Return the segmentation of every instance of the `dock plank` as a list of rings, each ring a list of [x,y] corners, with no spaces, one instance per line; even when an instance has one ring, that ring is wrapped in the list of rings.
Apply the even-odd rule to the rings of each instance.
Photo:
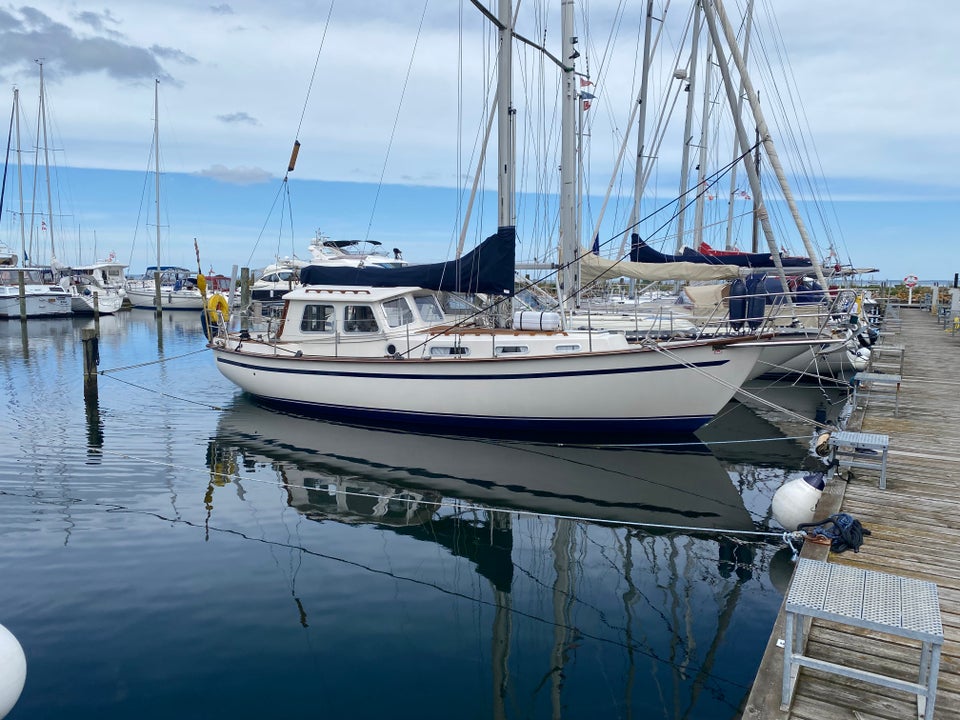
[[[938,585],[945,640],[941,662],[934,719],[960,718],[960,555],[956,550],[960,541],[960,403],[954,402],[960,388],[960,335],[945,333],[936,316],[916,308],[902,308],[900,326],[890,341],[906,346],[897,417],[889,395],[863,393],[847,430],[890,435],[886,490],[878,489],[879,473],[856,468],[830,482],[817,510],[818,520],[840,510],[853,515],[871,532],[858,553],[831,554],[826,547],[805,543],[802,556],[931,581]],[[788,711],[779,710],[783,652],[776,641],[783,636],[783,610],[782,606],[742,715],[745,720],[820,720],[825,717],[846,717],[864,720],[899,720],[916,717],[916,698],[910,694],[802,667],[793,703]],[[854,662],[861,668],[908,676],[916,669],[918,646],[856,628],[815,620],[810,630],[808,650],[813,656],[835,661]]]

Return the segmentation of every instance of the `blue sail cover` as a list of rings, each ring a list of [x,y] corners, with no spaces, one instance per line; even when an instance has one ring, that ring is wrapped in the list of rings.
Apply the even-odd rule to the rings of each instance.
[[[775,264],[770,253],[742,253],[714,256],[701,253],[685,247],[680,255],[669,255],[661,253],[648,245],[636,234],[631,234],[631,243],[630,260],[634,262],[657,263],[686,262],[721,265],[735,265],[740,267],[757,268],[774,268]],[[812,263],[810,259],[793,256],[786,256],[781,253],[781,264],[786,268],[796,267],[801,268],[811,267]]]
[[[501,295],[512,295],[514,291],[515,241],[516,232],[514,227],[502,227],[473,250],[459,259],[440,263],[404,266],[395,268],[371,267],[338,267],[319,265],[310,265],[301,269],[300,278],[304,285],[397,287],[412,287],[467,294],[479,293]]]

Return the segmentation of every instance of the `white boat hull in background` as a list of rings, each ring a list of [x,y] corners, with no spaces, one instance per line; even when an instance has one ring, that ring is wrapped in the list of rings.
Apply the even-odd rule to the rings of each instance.
[[[161,288],[161,309],[178,310],[201,310],[204,306],[203,297],[198,289],[183,289],[177,290],[165,288]],[[155,290],[152,284],[139,287],[129,283],[126,288],[127,297],[134,308],[155,308]]]
[[[69,294],[58,287],[56,291],[44,286],[33,288],[27,285],[25,300],[26,317],[37,317],[63,316],[72,314],[71,298]],[[20,318],[20,303],[18,287],[0,287],[0,318]]]
[[[117,312],[121,309],[124,299],[118,291],[94,290],[88,293],[84,292],[78,292],[74,289],[70,296],[73,313],[78,314],[112,314]]]

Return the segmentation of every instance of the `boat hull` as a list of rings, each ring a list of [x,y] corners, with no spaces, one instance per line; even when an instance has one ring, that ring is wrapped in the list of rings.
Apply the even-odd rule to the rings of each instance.
[[[28,290],[25,297],[25,303],[26,317],[39,317],[64,316],[72,314],[71,300],[69,294],[48,292],[32,293]],[[20,318],[20,302],[18,290],[10,287],[11,292],[0,292],[0,318]]]
[[[161,303],[162,309],[177,310],[199,310],[204,308],[203,298],[199,290],[189,290],[185,289],[177,290],[170,288],[161,288]],[[136,308],[155,308],[155,291],[152,285],[142,288],[138,288],[128,285],[126,289],[127,298],[132,306]]]
[[[74,314],[113,314],[120,310],[125,298],[116,291],[98,291],[87,294],[83,293],[76,293],[71,296],[71,306]]]
[[[724,406],[752,370],[762,348],[723,344],[674,345],[666,349],[639,348],[613,352],[524,358],[426,360],[382,358],[290,357],[257,353],[255,341],[251,351],[212,345],[219,371],[244,390],[272,404],[288,407],[304,414],[380,426],[475,433],[503,437],[589,438],[616,436],[688,434],[705,424]]]

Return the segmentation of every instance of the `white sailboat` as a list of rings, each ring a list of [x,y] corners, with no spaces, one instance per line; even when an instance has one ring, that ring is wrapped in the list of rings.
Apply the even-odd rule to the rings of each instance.
[[[14,87],[10,134],[15,130],[18,186],[20,202],[19,213],[19,226],[21,238],[21,258],[4,245],[0,254],[0,318],[16,318],[45,317],[70,315],[72,311],[69,293],[62,286],[55,283],[51,269],[37,266],[25,266],[16,264],[26,256],[26,249],[22,184],[22,167],[20,151],[19,90]],[[41,63],[40,68],[40,111],[43,116],[43,76]],[[49,215],[52,248],[53,223],[52,211]],[[2,214],[2,203],[0,203],[0,214]]]
[[[170,265],[162,265],[161,260],[160,190],[159,145],[159,107],[158,98],[159,80],[155,80],[155,117],[154,130],[155,172],[156,244],[156,265],[148,267],[142,278],[128,280],[125,287],[126,294],[132,306],[136,308],[153,308],[160,312],[164,309],[179,310],[202,310],[205,306],[204,297],[198,285],[196,274],[187,269]]]
[[[454,290],[512,295],[515,245],[510,62],[513,33],[511,3],[501,1],[498,97],[499,127],[499,231],[478,248],[455,263],[401,268],[345,269],[332,281],[336,268],[309,268],[320,273],[302,277],[304,286],[285,295],[283,319],[260,329],[227,332],[224,326],[210,344],[217,367],[228,378],[252,395],[311,414],[373,424],[492,434],[533,435],[556,439],[691,432],[709,421],[734,394],[754,366],[764,344],[739,337],[631,346],[623,334],[561,330],[559,314],[517,313],[510,328],[447,325],[435,291]],[[575,56],[572,7],[564,3],[564,58]],[[566,187],[561,192],[561,233],[572,233],[572,192]],[[576,103],[573,65],[563,67],[566,104]],[[572,109],[564,111],[563,135],[568,145],[574,130]],[[468,271],[501,260],[489,281]],[[565,174],[574,175],[573,154],[565,151]]]

